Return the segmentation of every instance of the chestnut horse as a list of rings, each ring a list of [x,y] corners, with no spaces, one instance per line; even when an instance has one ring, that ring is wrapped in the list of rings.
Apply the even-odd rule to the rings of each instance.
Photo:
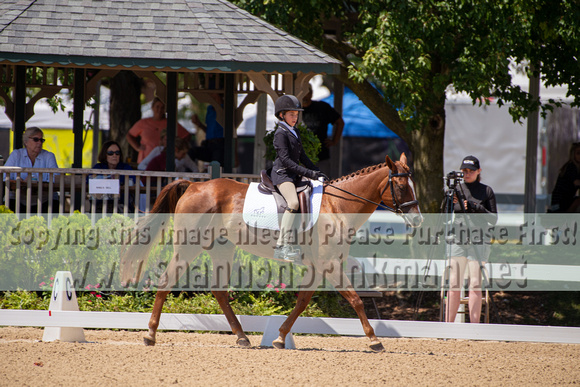
[[[352,237],[352,230],[357,230],[380,205],[403,216],[410,227],[418,227],[423,220],[415,195],[406,156],[402,154],[399,161],[393,162],[387,155],[385,163],[369,167],[344,177],[332,181],[325,186],[318,221],[313,227],[323,232],[331,226],[336,230],[350,230],[348,236],[339,231],[326,236],[327,240],[322,246],[317,239],[303,250],[304,263],[327,279],[354,308],[362,324],[365,334],[371,340],[370,348],[376,351],[384,350],[367,318],[362,302],[343,270],[328,270],[329,266],[340,267],[341,261],[348,257],[349,244],[343,242],[345,237]],[[214,269],[211,277],[218,277],[215,267],[232,265],[236,244],[244,250],[265,258],[273,258],[276,238],[261,244],[242,244],[247,239],[239,237],[252,231],[241,219],[248,185],[229,179],[216,179],[204,182],[175,181],[164,188],[154,204],[151,214],[174,214],[174,230],[196,229],[213,230],[225,229],[229,232],[218,241],[209,251]],[[180,273],[184,273],[188,266],[205,248],[199,244],[185,247],[174,240],[174,254],[159,284],[147,334],[144,339],[146,345],[154,345],[163,304],[171,288],[179,279]],[[135,246],[130,244],[122,254],[120,267],[122,283],[138,282],[141,275],[141,266],[151,247]],[[314,293],[316,286],[298,292],[296,306],[279,329],[280,335],[272,344],[277,348],[284,348],[286,336],[299,315],[304,311]],[[212,286],[212,291],[237,338],[237,345],[250,347],[250,343],[229,303],[227,290],[216,290]],[[191,214],[209,214],[207,220],[196,222]],[[357,214],[356,220],[342,214]],[[349,223],[346,227],[337,227],[337,223]],[[333,214],[327,218],[323,214]]]

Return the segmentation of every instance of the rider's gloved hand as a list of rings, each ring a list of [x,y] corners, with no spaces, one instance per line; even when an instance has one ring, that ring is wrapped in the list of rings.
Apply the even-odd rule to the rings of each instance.
[[[330,180],[327,175],[320,171],[316,171],[316,175],[315,179],[320,180],[328,181]]]

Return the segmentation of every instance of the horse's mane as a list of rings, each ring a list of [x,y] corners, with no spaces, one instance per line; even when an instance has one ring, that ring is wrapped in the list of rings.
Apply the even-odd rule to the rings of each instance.
[[[348,175],[343,176],[339,178],[332,180],[331,183],[349,180],[358,176],[364,175],[372,172],[376,170],[387,166],[386,162],[379,164],[363,168]]]

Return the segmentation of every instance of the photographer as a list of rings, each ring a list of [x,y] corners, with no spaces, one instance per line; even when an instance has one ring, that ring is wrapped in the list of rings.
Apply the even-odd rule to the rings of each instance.
[[[453,211],[456,215],[453,224],[453,231],[454,237],[451,245],[450,270],[448,301],[445,319],[448,323],[454,321],[460,304],[460,296],[466,268],[469,275],[469,314],[471,323],[479,323],[480,319],[482,302],[482,270],[488,259],[490,251],[490,240],[481,237],[485,229],[497,222],[497,210],[494,192],[490,187],[481,183],[481,170],[479,160],[473,156],[468,156],[463,159],[461,167],[464,183],[460,183],[454,186]],[[474,216],[468,214],[479,214]]]

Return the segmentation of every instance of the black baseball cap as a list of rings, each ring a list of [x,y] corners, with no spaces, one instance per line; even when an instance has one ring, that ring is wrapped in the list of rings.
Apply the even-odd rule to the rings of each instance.
[[[476,170],[480,169],[480,164],[478,159],[474,156],[468,156],[463,159],[460,169],[467,169]]]

